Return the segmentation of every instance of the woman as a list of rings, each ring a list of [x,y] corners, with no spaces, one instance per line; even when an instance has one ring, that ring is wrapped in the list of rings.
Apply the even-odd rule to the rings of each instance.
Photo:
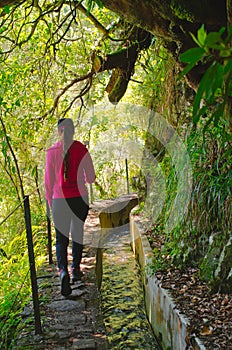
[[[72,241],[72,282],[79,281],[84,274],[80,269],[83,247],[83,238],[84,224],[89,210],[87,183],[93,183],[95,180],[95,173],[91,157],[87,149],[81,142],[73,140],[74,130],[74,125],[72,119],[67,118],[58,120],[58,132],[60,139],[57,143],[47,150],[46,161],[45,180],[46,198],[52,211],[56,234],[56,253],[61,285],[61,295],[68,296],[72,292],[68,270],[68,266],[67,251],[69,243],[69,233],[71,233]]]

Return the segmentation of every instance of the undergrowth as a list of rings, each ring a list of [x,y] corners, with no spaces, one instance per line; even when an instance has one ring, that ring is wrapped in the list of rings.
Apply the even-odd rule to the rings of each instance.
[[[170,208],[176,195],[176,176],[175,169],[171,163],[170,155],[166,154],[161,163],[159,168],[165,173],[166,181],[166,186],[165,201],[161,212],[154,222],[152,207],[156,206],[157,200],[157,194],[155,190],[150,197],[143,205],[141,213],[147,226],[146,234],[152,248],[154,256],[152,264],[149,268],[154,272],[173,267],[182,268],[188,266],[194,266],[199,268],[200,272],[200,277],[207,281],[213,285],[215,278],[215,272],[219,265],[222,252],[224,247],[230,239],[231,231],[231,218],[232,159],[230,138],[227,134],[223,132],[223,125],[219,125],[203,133],[205,121],[198,126],[198,130],[191,129],[186,134],[186,142],[192,166],[192,176],[193,184],[188,209],[182,220],[174,229],[169,232],[165,232],[164,228],[168,219],[169,208]]]
[[[152,267],[154,273],[158,269],[174,267],[182,268],[189,265],[197,267],[200,272],[200,277],[208,282],[214,291],[232,292],[231,260],[232,248],[231,223],[232,161],[231,114],[232,106],[231,102],[232,90],[231,78],[232,74],[231,42],[232,36],[232,28],[222,28],[217,32],[208,33],[203,24],[197,32],[196,36],[190,33],[196,46],[183,53],[179,58],[185,66],[178,78],[180,79],[200,63],[205,66],[205,72],[194,97],[194,101],[190,102],[189,113],[185,115],[182,121],[177,117],[176,129],[186,146],[191,161],[192,173],[192,188],[185,214],[170,231],[166,229],[173,203],[177,196],[177,184],[178,170],[172,162],[171,155],[166,152],[160,161],[156,171],[165,174],[165,184],[156,191],[157,185],[153,186],[154,191],[149,190],[143,196],[144,203],[141,216],[147,225],[147,235],[154,252],[154,257]],[[179,105],[174,101],[179,116],[188,104],[187,101]],[[156,150],[156,143],[152,142],[151,149]],[[161,212],[153,209],[158,207],[162,207]],[[153,181],[160,177],[155,174]],[[161,197],[159,191],[166,194]],[[168,86],[164,90],[165,97]],[[144,173],[149,174],[146,168]],[[148,177],[148,186],[151,181]],[[176,120],[172,116],[171,121]]]
[[[28,253],[26,232],[24,229],[21,233],[15,234],[14,238],[1,246],[0,263],[0,277],[1,281],[0,300],[1,309],[0,316],[0,349],[11,349],[14,343],[15,331],[21,320],[21,313],[25,305],[31,301],[31,288],[30,271]],[[45,262],[47,253],[47,239],[45,229],[43,226],[32,226],[33,239],[36,268],[40,267]]]

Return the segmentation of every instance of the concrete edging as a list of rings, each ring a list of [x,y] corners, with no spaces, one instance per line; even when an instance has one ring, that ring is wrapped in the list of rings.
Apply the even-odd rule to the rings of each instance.
[[[129,224],[130,213],[133,208],[138,204],[138,199],[136,194],[129,194],[114,199],[112,200],[107,201],[107,205],[102,208],[101,209],[99,213],[100,226],[101,226],[102,231],[122,226],[123,225]]]
[[[153,253],[147,238],[143,233],[142,225],[134,218],[132,214],[130,216],[130,232],[133,252],[137,256],[140,266],[143,271],[143,281],[147,316],[155,334],[161,345],[164,350],[186,350],[187,346],[186,339],[188,339],[190,335],[188,332],[188,321],[177,309],[174,302],[166,289],[162,288],[159,284],[159,282],[155,275],[149,276],[149,265],[151,264]],[[196,350],[206,350],[205,347],[198,338],[194,337],[191,349]]]

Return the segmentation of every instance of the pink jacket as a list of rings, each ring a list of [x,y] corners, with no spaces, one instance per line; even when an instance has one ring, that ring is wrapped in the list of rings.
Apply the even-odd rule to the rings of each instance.
[[[63,150],[61,141],[60,141],[47,150],[45,176],[45,182],[46,198],[48,201],[50,208],[52,204],[52,198],[70,198],[88,195],[86,183],[93,183],[95,180],[95,173],[91,157],[86,147],[80,141],[74,141],[69,149],[69,158],[68,179],[64,181],[64,167],[62,154]]]

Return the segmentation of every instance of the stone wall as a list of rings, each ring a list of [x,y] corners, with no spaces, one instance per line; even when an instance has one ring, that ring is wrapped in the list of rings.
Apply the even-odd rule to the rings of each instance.
[[[159,285],[159,281],[154,274],[149,273],[149,267],[153,254],[149,243],[143,232],[143,228],[133,215],[130,216],[130,231],[132,243],[132,248],[138,260],[143,273],[143,281],[145,297],[145,301],[147,316],[155,334],[162,347],[163,350],[187,350],[186,340],[189,336],[188,331],[189,324],[187,319],[182,315],[180,313],[171,297],[166,290]],[[200,343],[199,339],[195,338],[193,350],[205,350],[205,347]]]

